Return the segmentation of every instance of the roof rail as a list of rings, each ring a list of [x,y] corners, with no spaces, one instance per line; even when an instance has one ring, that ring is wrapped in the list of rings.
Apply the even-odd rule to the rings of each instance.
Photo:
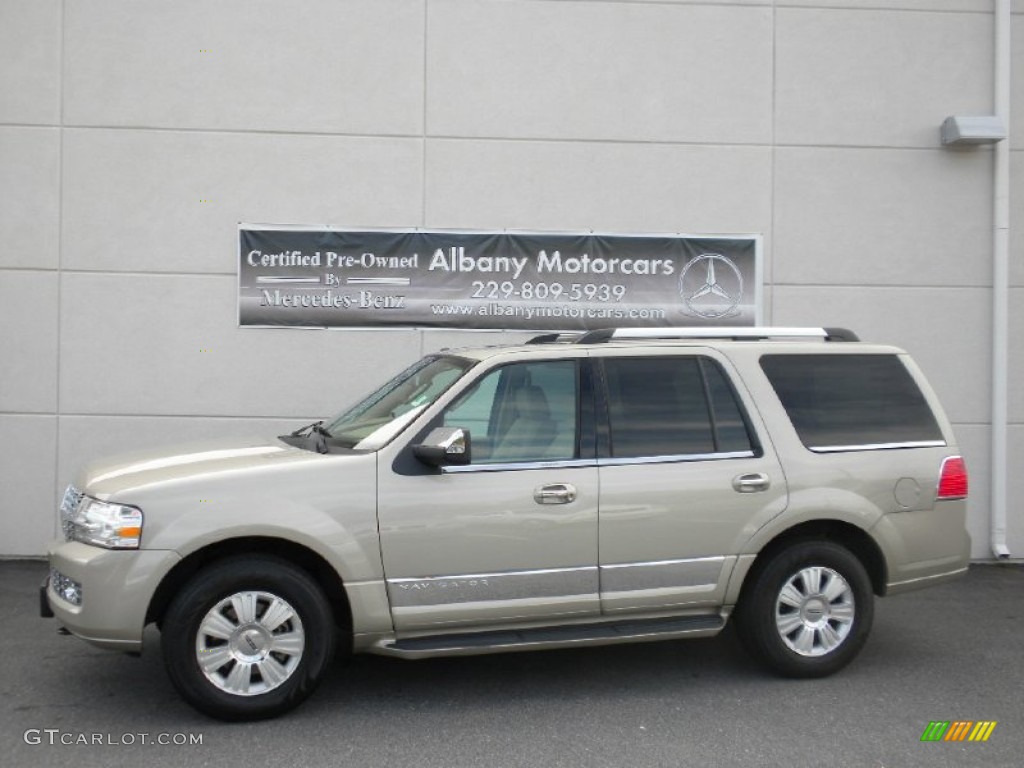
[[[596,344],[621,339],[714,339],[737,340],[758,340],[780,338],[814,338],[829,341],[855,342],[860,340],[854,332],[841,328],[758,327],[665,327],[663,328],[610,328],[593,330],[585,333],[576,340],[576,344]],[[544,337],[537,337],[537,343],[542,343],[540,339],[548,340]]]
[[[574,332],[555,332],[542,334],[531,338],[524,343],[528,345],[562,342],[576,342],[584,332],[572,331]]]

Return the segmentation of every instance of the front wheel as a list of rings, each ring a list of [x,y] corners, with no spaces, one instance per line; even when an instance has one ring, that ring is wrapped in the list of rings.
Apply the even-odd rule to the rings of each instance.
[[[753,656],[777,673],[791,677],[820,677],[834,673],[853,660],[866,641],[873,619],[873,597],[870,580],[861,562],[845,548],[831,542],[806,541],[795,544],[777,553],[750,577],[755,580],[743,594],[735,616],[738,636]]]
[[[198,710],[223,720],[251,720],[276,716],[290,710],[310,695],[323,677],[333,653],[335,635],[331,612],[320,588],[308,574],[282,559],[265,556],[231,558],[202,570],[180,591],[169,607],[163,622],[162,647],[167,672],[182,697]]]

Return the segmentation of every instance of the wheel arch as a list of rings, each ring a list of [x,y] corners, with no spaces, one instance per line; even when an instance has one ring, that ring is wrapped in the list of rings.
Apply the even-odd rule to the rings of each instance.
[[[341,632],[342,636],[351,635],[352,620],[351,605],[341,576],[320,554],[305,546],[289,540],[271,537],[252,536],[227,539],[210,544],[191,553],[174,566],[163,578],[150,600],[145,619],[145,624],[154,623],[160,625],[171,602],[183,586],[197,573],[210,564],[229,558],[245,555],[270,555],[279,558],[304,571],[320,586],[331,609],[335,625]]]
[[[741,580],[741,584],[733,586],[728,592],[737,595],[737,602],[742,600],[744,594],[756,580],[759,571],[780,551],[794,544],[807,541],[828,541],[844,547],[860,561],[867,573],[875,596],[885,596],[888,572],[884,555],[879,545],[865,530],[851,523],[833,519],[822,519],[800,523],[777,534],[761,548],[748,568],[742,573],[737,574]]]

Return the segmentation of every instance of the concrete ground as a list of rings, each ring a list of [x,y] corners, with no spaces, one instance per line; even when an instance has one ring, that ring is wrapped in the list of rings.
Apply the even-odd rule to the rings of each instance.
[[[337,664],[318,692],[295,712],[272,722],[230,725],[209,720],[181,703],[163,671],[156,630],[147,633],[147,651],[139,658],[97,650],[72,637],[58,636],[55,622],[38,617],[38,588],[46,569],[42,562],[0,561],[0,615],[8,617],[0,662],[0,765],[7,766],[272,766],[415,766],[423,768],[577,766],[859,766],[881,768],[912,766],[1024,766],[1024,565],[974,566],[965,579],[932,589],[878,601],[873,634],[861,656],[842,673],[821,681],[789,681],[768,676],[748,660],[729,630],[716,639],[415,662],[365,656]],[[998,721],[987,743],[953,742],[921,743],[922,732],[934,720]]]

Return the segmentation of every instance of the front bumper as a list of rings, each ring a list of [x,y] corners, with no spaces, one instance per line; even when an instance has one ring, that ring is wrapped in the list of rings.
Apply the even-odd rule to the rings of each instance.
[[[162,579],[180,559],[176,552],[160,550],[109,550],[76,542],[52,542],[48,549],[49,567],[82,584],[81,605],[73,605],[62,598],[54,589],[49,576],[43,585],[40,610],[44,617],[49,613],[71,633],[99,647],[128,651],[141,651],[146,613],[153,595]]]

